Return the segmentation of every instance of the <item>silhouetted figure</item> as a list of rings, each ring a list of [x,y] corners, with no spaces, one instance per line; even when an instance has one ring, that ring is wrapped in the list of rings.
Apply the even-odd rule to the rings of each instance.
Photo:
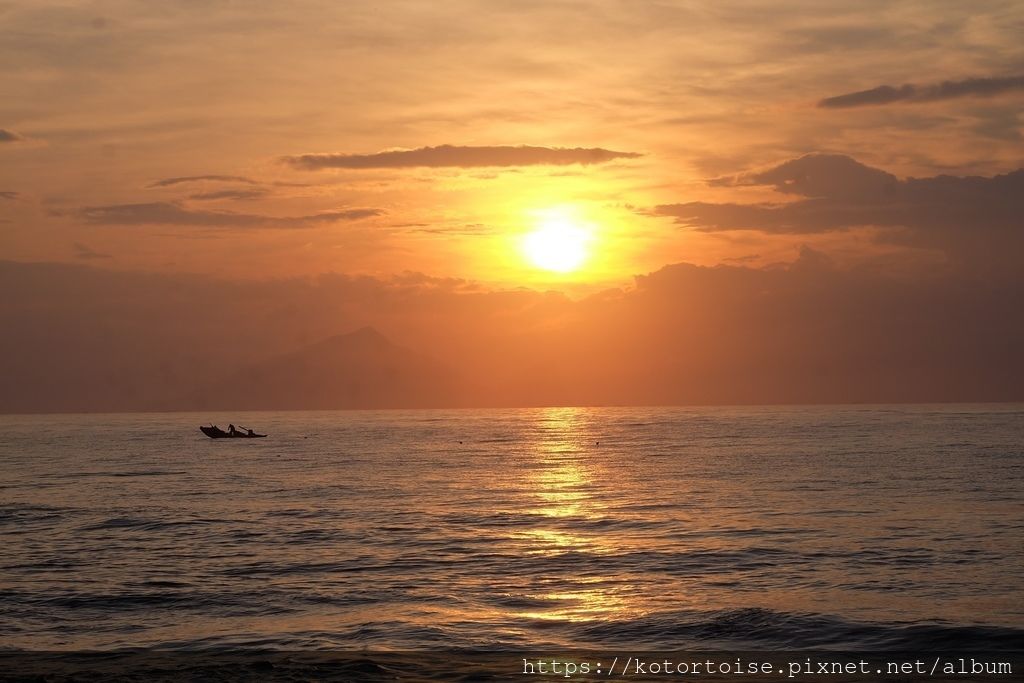
[[[238,433],[234,425],[229,423],[229,427],[228,432],[231,436],[236,436]]]

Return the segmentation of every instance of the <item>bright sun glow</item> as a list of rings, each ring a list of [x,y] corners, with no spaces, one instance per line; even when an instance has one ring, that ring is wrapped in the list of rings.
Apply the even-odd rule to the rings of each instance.
[[[525,235],[523,242],[523,250],[530,263],[542,269],[563,273],[574,271],[581,267],[588,255],[588,245],[592,238],[591,230],[567,210],[552,209],[538,213],[537,229]]]

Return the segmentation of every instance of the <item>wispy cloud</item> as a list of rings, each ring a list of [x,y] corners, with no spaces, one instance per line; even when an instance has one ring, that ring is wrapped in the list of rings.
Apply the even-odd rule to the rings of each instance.
[[[0,143],[12,142],[16,142],[23,139],[23,137],[9,130],[0,128]]]
[[[107,225],[169,225],[216,228],[295,228],[308,227],[316,224],[357,220],[382,215],[382,210],[370,208],[345,209],[308,215],[283,217],[243,213],[189,209],[176,202],[143,203],[84,207],[78,215],[88,223]]]
[[[262,198],[269,194],[267,189],[257,188],[251,189],[240,189],[236,190],[230,189],[207,192],[202,192],[189,195],[189,199],[210,201],[230,199],[228,200],[249,200]]]
[[[973,78],[957,81],[945,81],[935,84],[905,84],[900,86],[882,85],[871,89],[844,94],[823,99],[818,102],[820,108],[848,108],[864,106],[883,105],[902,102],[930,102],[971,96],[990,97],[1008,92],[1024,90],[1024,75],[1007,77]]]
[[[76,257],[80,259],[87,260],[108,259],[113,257],[109,254],[96,251],[84,243],[77,242],[73,245],[76,253]]]
[[[284,161],[298,168],[309,170],[332,168],[351,169],[435,167],[455,167],[464,168],[545,165],[599,164],[618,159],[639,158],[639,153],[617,151],[600,148],[570,148],[527,146],[464,146],[442,145],[408,150],[392,150],[369,154],[316,153],[284,157]]]
[[[14,200],[19,197],[19,193],[15,191],[0,191],[0,199],[9,200]]]
[[[259,184],[254,180],[243,176],[227,175],[198,175],[196,176],[188,176],[167,178],[156,181],[149,185],[150,188],[165,187],[186,183],[203,182],[220,182],[252,184]]]

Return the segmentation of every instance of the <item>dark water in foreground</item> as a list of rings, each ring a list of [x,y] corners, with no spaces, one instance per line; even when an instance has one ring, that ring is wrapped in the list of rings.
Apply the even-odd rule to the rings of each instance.
[[[297,650],[319,648],[412,650],[446,647],[830,648],[1021,647],[1024,627],[1024,406],[964,406],[720,409],[555,409],[483,411],[261,413],[219,416],[272,434],[265,440],[210,441],[196,430],[210,415],[0,416],[0,647],[22,649],[215,648],[240,646]]]

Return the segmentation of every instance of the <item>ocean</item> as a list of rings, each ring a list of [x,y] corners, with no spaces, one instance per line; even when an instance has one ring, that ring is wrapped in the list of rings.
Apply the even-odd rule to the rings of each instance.
[[[600,648],[769,650],[791,648],[887,650],[942,647],[1014,649],[1024,641],[1024,405],[973,405],[713,408],[542,408],[538,409],[0,416],[0,647],[9,652],[156,649],[171,651],[273,650],[420,651],[435,649]],[[267,439],[209,440],[197,428],[212,421],[245,425],[270,435]]]

